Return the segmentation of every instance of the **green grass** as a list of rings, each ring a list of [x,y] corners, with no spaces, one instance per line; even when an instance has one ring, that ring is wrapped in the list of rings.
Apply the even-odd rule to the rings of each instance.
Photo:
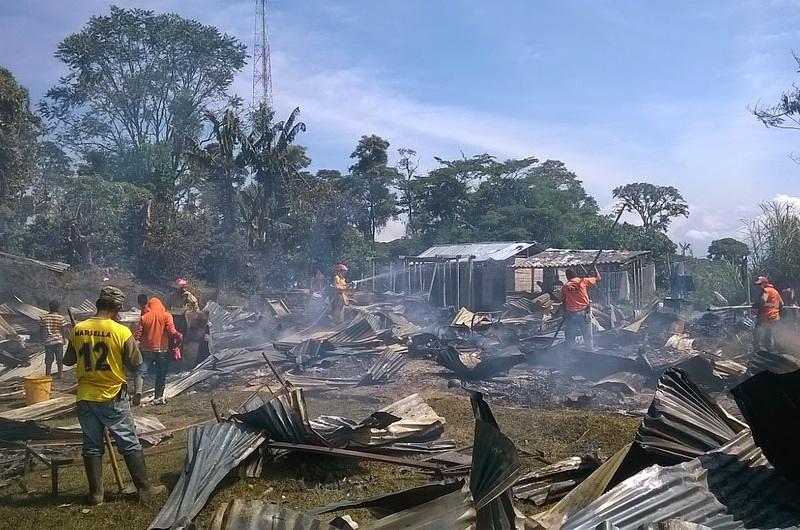
[[[263,477],[255,479],[226,478],[196,520],[197,528],[205,528],[215,508],[234,498],[262,499],[282,504],[299,511],[347,498],[359,498],[386,493],[422,484],[429,480],[425,475],[392,465],[295,454],[268,466]],[[16,484],[0,490],[0,528],[96,530],[100,528],[137,529],[147,527],[166,500],[166,495],[141,505],[117,495],[110,464],[105,466],[105,485],[108,503],[90,509],[81,504],[86,487],[80,456],[76,455],[78,465],[63,468],[60,473],[61,495],[57,500],[49,496],[49,471],[38,465],[26,483],[31,491],[26,493]],[[631,440],[639,420],[613,414],[590,411],[523,409],[492,406],[501,429],[523,450],[530,452],[542,451],[552,461],[596,449],[608,456]],[[168,427],[212,417],[209,400],[214,398],[222,412],[237,407],[249,393],[241,389],[180,395],[164,407],[143,409],[145,414],[155,413]],[[306,396],[311,415],[336,413],[357,419],[392,401],[397,388],[376,387],[372,396],[335,395]],[[474,426],[470,405],[466,397],[438,393],[428,398],[428,402],[447,422],[445,435],[455,440],[458,446],[471,445]],[[161,453],[147,457],[151,478],[156,482],[173,486],[185,458],[185,432],[153,449]],[[544,464],[522,453],[523,468],[527,472]],[[364,511],[349,511],[357,521],[367,520],[370,516]],[[527,512],[537,511],[532,506],[520,502],[517,507]],[[163,453],[168,447],[176,450]]]

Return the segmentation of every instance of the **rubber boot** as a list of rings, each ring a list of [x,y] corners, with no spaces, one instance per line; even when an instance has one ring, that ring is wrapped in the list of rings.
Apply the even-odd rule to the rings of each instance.
[[[104,499],[103,476],[102,456],[83,456],[85,470],[89,487],[89,493],[87,499],[88,505],[99,505],[103,503]]]
[[[162,485],[156,486],[151,485],[148,477],[144,454],[141,450],[124,456],[125,461],[134,483],[137,489],[138,497],[140,501],[146,500],[153,496],[166,492],[166,487]]]

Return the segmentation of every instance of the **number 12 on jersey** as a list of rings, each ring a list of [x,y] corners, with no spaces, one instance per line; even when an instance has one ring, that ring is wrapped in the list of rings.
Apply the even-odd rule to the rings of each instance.
[[[97,371],[110,371],[112,367],[106,362],[109,354],[109,346],[104,342],[97,342],[92,346],[90,343],[86,342],[81,347],[78,353],[83,360],[83,367],[86,372]],[[98,355],[93,364],[93,354]]]

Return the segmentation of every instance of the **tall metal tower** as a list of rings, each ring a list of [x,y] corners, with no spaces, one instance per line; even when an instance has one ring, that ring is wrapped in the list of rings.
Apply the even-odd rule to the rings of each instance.
[[[267,0],[255,0],[255,25],[253,55],[253,90],[252,103],[254,107],[264,103],[273,109],[272,83],[271,70],[270,45],[268,33],[267,12]]]

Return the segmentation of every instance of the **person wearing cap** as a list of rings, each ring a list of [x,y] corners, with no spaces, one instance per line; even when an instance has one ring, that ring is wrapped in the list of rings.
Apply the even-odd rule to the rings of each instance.
[[[200,310],[198,299],[188,290],[188,281],[184,279],[178,279],[176,282],[176,286],[183,301],[183,308],[184,312],[195,312]]]
[[[104,437],[106,428],[114,439],[118,450],[123,457],[129,470],[140,499],[167,491],[163,486],[151,486],[147,473],[143,451],[135,430],[126,384],[126,370],[136,371],[142,363],[141,355],[130,330],[116,321],[121,310],[125,297],[118,288],[106,286],[101,291],[96,303],[97,312],[94,316],[76,325],[69,336],[64,362],[68,366],[76,365],[77,382],[77,414],[83,435],[83,460],[89,486],[88,502],[92,505],[102,504],[104,498],[102,460],[104,452]]]
[[[565,332],[565,339],[568,346],[573,347],[579,334],[583,337],[584,347],[590,351],[594,351],[591,305],[591,300],[588,293],[588,288],[596,285],[601,279],[600,274],[595,266],[593,276],[584,278],[579,277],[574,269],[570,268],[566,269],[565,274],[567,281],[561,289],[561,299],[563,306],[563,312]]]
[[[347,294],[348,285],[345,274],[349,269],[342,263],[338,263],[334,268],[333,282],[334,292],[332,303],[332,309],[333,317],[336,322],[342,322],[344,319],[344,308],[348,305],[349,301]]]
[[[58,313],[61,304],[55,300],[49,301],[49,312],[40,317],[40,324],[43,341],[45,348],[45,375],[51,375],[52,367],[52,363],[55,361],[57,365],[57,372],[56,379],[61,379],[63,371],[63,362],[64,344],[67,333],[67,323],[64,317]]]
[[[757,310],[757,318],[753,336],[754,348],[756,352],[764,350],[769,351],[774,351],[775,347],[775,328],[780,318],[781,311],[783,304],[780,294],[770,282],[767,277],[761,276],[756,281],[755,285],[759,287],[761,292],[759,297],[753,305]]]

